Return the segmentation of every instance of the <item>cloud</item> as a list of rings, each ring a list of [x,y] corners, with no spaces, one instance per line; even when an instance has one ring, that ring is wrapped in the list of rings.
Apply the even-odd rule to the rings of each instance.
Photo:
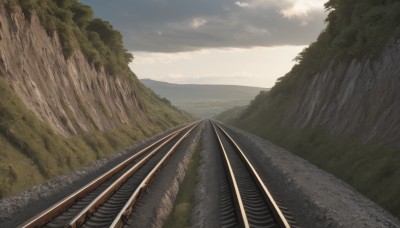
[[[203,18],[194,18],[191,23],[191,27],[196,29],[206,24],[207,22],[207,20]]]
[[[156,80],[177,83],[216,84],[231,84],[270,87],[273,86],[277,78],[283,76],[296,63],[291,60],[306,46],[281,46],[277,47],[237,48],[227,48],[205,49],[188,52],[166,53],[142,52],[135,52],[135,59],[129,65],[139,78],[150,78]]]
[[[269,36],[271,35],[269,31],[267,29],[263,28],[259,28],[252,26],[247,26],[245,30],[248,34],[253,34],[259,36]]]
[[[135,56],[140,56],[140,58],[135,57],[133,61],[137,65],[159,64],[163,64],[168,63],[179,61],[185,59],[191,59],[193,54],[188,52],[184,52],[174,53],[173,54],[169,53],[155,53],[143,52],[140,52],[136,53],[131,53]]]
[[[289,6],[281,10],[280,12],[284,17],[289,18],[308,18],[312,13],[313,12],[317,11],[318,12],[322,11],[324,8],[324,2],[322,1],[299,0],[298,0],[297,1],[293,1]]]
[[[215,0],[184,0],[138,0],[134,1],[122,0],[81,0],[81,2],[91,5],[94,9],[95,15],[111,22],[113,26],[122,32],[124,38],[125,46],[132,51],[163,52],[167,53],[191,51],[210,48],[235,48],[266,47],[284,45],[306,45],[313,41],[324,27],[324,20],[326,13],[323,9],[324,0],[245,0],[237,1]]]
[[[237,1],[236,3],[235,1],[235,5],[236,5],[243,8],[249,8],[250,6],[250,4],[246,2],[241,2]]]

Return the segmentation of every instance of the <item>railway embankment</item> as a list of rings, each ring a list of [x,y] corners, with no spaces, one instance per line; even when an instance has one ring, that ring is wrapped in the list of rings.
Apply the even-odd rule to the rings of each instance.
[[[78,189],[95,178],[131,156],[136,151],[140,151],[158,140],[174,131],[183,125],[169,129],[170,130],[160,133],[149,139],[140,142],[127,148],[121,152],[93,162],[88,166],[82,168],[58,177],[53,178],[42,184],[33,187],[12,197],[7,198],[0,200],[0,227],[15,227],[36,214],[52,205]]]
[[[230,126],[228,131],[241,145],[247,149],[249,158],[261,174],[267,183],[271,183],[275,189],[286,202],[292,213],[301,227],[400,227],[400,222],[396,218],[372,201],[364,196],[352,187],[334,176],[320,169],[316,166],[286,150],[266,140],[240,129]]]

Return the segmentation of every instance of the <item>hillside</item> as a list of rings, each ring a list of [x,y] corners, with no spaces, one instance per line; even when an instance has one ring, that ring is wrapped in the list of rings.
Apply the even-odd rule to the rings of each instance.
[[[107,22],[93,18],[91,9],[75,0],[61,1],[25,1],[9,0],[0,2],[0,93],[2,98],[0,103],[0,179],[2,183],[0,190],[0,197],[5,197],[42,182],[50,178],[88,164],[92,161],[119,151],[124,148],[167,128],[188,121],[188,116],[161,99],[141,83],[129,69],[127,64],[133,57],[123,47],[121,35]]]
[[[233,107],[246,105],[261,91],[268,90],[260,87],[254,87],[230,85],[206,85],[184,84],[174,84],[146,79],[142,79],[141,82],[152,90],[161,97],[164,97],[171,101],[171,103],[179,108],[188,112],[198,117],[209,118],[221,112]]]
[[[400,3],[396,1],[344,1],[330,0],[325,5],[329,14],[326,20],[327,28],[320,34],[319,39],[297,56],[298,63],[290,72],[280,79],[268,94],[261,94],[252,101],[248,108],[241,112],[231,123],[264,137],[290,150],[342,179],[398,217],[400,217],[400,152],[400,78],[400,43],[399,39],[400,35]]]

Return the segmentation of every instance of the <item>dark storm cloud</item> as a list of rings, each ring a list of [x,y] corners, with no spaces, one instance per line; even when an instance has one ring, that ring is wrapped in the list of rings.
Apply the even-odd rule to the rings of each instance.
[[[121,31],[124,37],[125,46],[130,50],[156,52],[173,52],[188,51],[206,48],[233,47],[235,48],[261,46],[294,45],[305,45],[314,40],[322,29],[325,15],[324,10],[314,10],[295,16],[285,17],[282,10],[297,0],[251,0],[246,1],[214,0],[92,0],[82,0],[81,2],[92,6],[96,16],[111,22],[115,28]],[[321,0],[308,0],[312,2]]]

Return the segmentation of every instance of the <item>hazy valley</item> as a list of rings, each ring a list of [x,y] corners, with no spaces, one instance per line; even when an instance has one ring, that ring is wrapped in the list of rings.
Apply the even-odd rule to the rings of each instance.
[[[226,85],[205,85],[183,84],[175,84],[151,80],[149,79],[141,79],[141,82],[152,90],[161,97],[167,99],[175,106],[190,113],[194,116],[201,118],[211,118],[220,113],[230,108],[248,105],[251,100],[262,91],[268,91],[268,89],[257,87]]]

